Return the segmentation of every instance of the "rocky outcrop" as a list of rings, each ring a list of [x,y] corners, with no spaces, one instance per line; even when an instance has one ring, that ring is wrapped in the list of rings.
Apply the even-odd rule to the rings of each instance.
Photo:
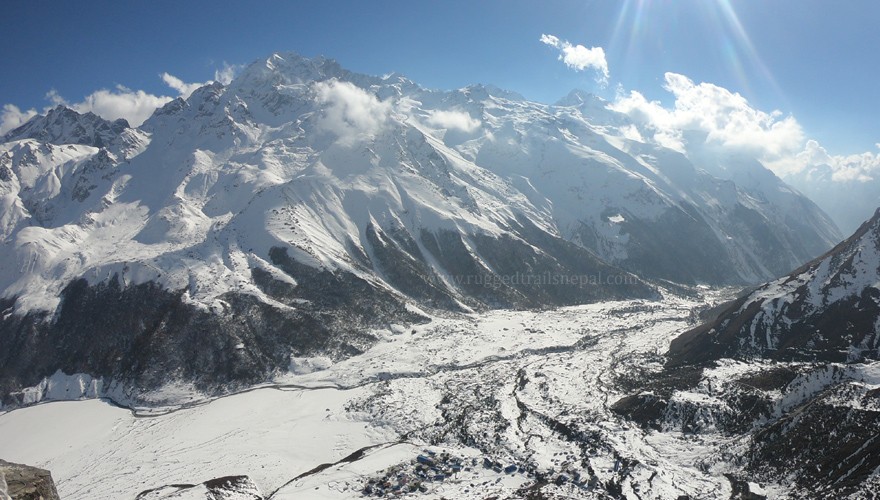
[[[257,485],[247,476],[228,476],[210,480],[197,485],[170,485],[145,491],[137,495],[136,500],[162,500],[185,499],[194,500],[198,499],[213,500],[263,500],[263,496]]]
[[[49,471],[25,465],[7,462],[0,458],[0,500],[60,500],[53,479]]]
[[[126,158],[144,148],[148,140],[144,133],[131,127],[124,118],[113,121],[106,120],[91,112],[81,113],[59,104],[44,115],[37,116],[21,126],[0,137],[0,142],[6,142],[27,139],[34,139],[41,142],[59,145],[70,144],[86,145],[111,151],[118,156]]]
[[[764,285],[706,313],[706,322],[674,339],[666,355],[667,361],[661,372],[648,375],[611,406],[613,411],[647,428],[697,434],[719,434],[739,438],[743,445],[726,457],[740,469],[737,475],[759,483],[779,483],[781,478],[792,478],[791,484],[784,484],[791,498],[872,498],[880,481],[876,428],[880,423],[880,342],[880,210],[854,234],[827,253],[784,277]]]
[[[880,425],[880,389],[869,389],[854,380],[835,384],[755,433],[745,458],[748,470],[759,478],[773,480],[780,477],[794,477],[793,496],[812,498],[861,498],[867,492],[876,492],[876,487],[880,481],[877,472],[880,467],[880,442],[876,433]]]
[[[733,302],[713,320],[683,334],[672,342],[668,354],[669,364],[673,366],[704,363],[721,358],[765,358],[781,360],[843,362],[880,359],[880,216],[879,210],[873,218],[863,224],[853,235],[819,258]]]

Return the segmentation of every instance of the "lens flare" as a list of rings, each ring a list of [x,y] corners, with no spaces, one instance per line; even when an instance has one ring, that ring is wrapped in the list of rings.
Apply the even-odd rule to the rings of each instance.
[[[723,65],[746,94],[754,95],[753,86],[767,86],[785,103],[785,97],[771,72],[763,61],[729,0],[711,0],[677,3],[654,0],[624,0],[620,7],[609,44],[609,51],[613,51],[620,55],[627,66],[636,68],[643,60],[643,54],[651,53],[655,57],[674,57],[664,51],[678,31],[690,29],[684,22],[701,22],[705,32],[713,34],[705,42],[716,51]]]

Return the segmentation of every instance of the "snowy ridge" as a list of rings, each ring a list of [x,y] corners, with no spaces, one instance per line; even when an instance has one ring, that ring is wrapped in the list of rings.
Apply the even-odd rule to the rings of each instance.
[[[5,141],[28,136],[45,143],[86,144],[108,150],[92,153],[112,167],[99,182],[77,179],[64,158],[39,158],[35,167],[44,184],[65,185],[78,199],[94,191],[104,205],[58,205],[59,188],[28,192],[31,207],[11,209],[5,238],[16,262],[36,261],[43,266],[17,278],[7,269],[2,282],[5,297],[19,296],[18,311],[55,309],[60,289],[73,278],[104,279],[122,263],[148,266],[167,272],[141,273],[139,279],[157,280],[169,290],[191,285],[190,297],[208,306],[232,284],[250,285],[249,271],[232,263],[265,259],[269,246],[288,246],[298,260],[369,275],[350,263],[371,254],[364,230],[372,222],[380,228],[403,227],[418,243],[422,230],[511,236],[526,240],[512,227],[520,216],[550,234],[573,241],[615,264],[644,275],[685,282],[753,282],[777,275],[828,248],[838,238],[835,228],[814,209],[806,227],[796,233],[785,225],[809,202],[794,193],[778,198],[784,184],[758,165],[767,178],[744,190],[701,171],[681,155],[627,139],[625,117],[608,110],[594,97],[575,92],[556,106],[539,105],[491,86],[474,86],[451,92],[428,91],[401,77],[378,78],[350,73],[328,58],[307,59],[291,54],[277,54],[248,66],[227,88],[215,82],[158,110],[139,130],[59,107],[6,135]],[[85,240],[114,240],[112,254],[77,255]],[[4,185],[10,207],[24,203],[24,186]],[[17,226],[37,223],[46,229],[41,235],[21,234],[9,241]],[[706,241],[696,251],[674,232],[684,230]],[[217,267],[184,262],[183,249],[199,262],[221,257]],[[764,226],[785,237],[777,241],[758,241]],[[48,204],[64,218],[40,216]],[[693,271],[674,264],[683,257],[691,258]],[[71,250],[55,252],[61,238]],[[210,276],[229,275],[219,283]],[[441,275],[449,271],[429,266]]]
[[[774,498],[863,498],[876,488],[878,464],[875,427],[880,424],[878,328],[880,309],[880,209],[857,232],[825,254],[788,274],[709,312],[716,315],[703,324],[684,333],[671,342],[663,370],[637,377],[631,394],[616,401],[612,408],[622,415],[647,428],[730,438],[724,454],[708,459],[708,463],[724,463],[733,456],[741,474],[758,483]]]
[[[121,119],[111,122],[89,112],[82,114],[59,104],[44,115],[36,116],[28,122],[4,135],[0,142],[9,142],[24,139],[34,139],[40,142],[58,145],[73,144],[87,145],[98,148],[105,148],[116,156],[124,159],[135,156],[149,144],[149,135],[139,129],[131,128],[126,120]]]
[[[543,105],[491,86],[476,85],[453,91],[433,91],[395,75],[382,78],[351,73],[329,59],[276,54],[247,66],[230,84],[210,83],[161,107],[138,130],[59,107],[13,131],[0,148],[0,193],[4,207],[0,248],[1,341],[18,347],[0,365],[2,396],[36,385],[59,369],[123,383],[141,398],[162,386],[163,362],[176,381],[212,395],[266,381],[287,369],[289,356],[325,355],[335,360],[361,352],[375,341],[367,331],[386,325],[425,321],[423,312],[545,307],[660,296],[649,280],[721,284],[754,282],[776,276],[824,251],[838,238],[831,222],[758,164],[756,181],[744,188],[708,173],[680,154],[636,141],[625,117],[608,110],[598,99],[576,93],[559,105]],[[208,335],[210,352],[188,353]],[[807,215],[804,225],[792,227],[790,212]]]
[[[675,363],[687,363],[706,358],[758,356],[785,359],[840,361],[854,361],[880,358],[877,324],[880,320],[880,210],[872,219],[864,223],[855,234],[821,257],[799,268],[787,276],[768,283],[733,304],[715,320],[689,332],[673,342],[670,353]]]

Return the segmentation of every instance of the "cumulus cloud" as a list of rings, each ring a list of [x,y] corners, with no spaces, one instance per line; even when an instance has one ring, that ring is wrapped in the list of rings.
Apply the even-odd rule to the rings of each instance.
[[[125,119],[133,126],[139,126],[158,108],[169,102],[173,98],[166,96],[158,96],[139,90],[132,90],[118,84],[114,90],[104,89],[96,91],[85,97],[83,101],[68,105],[73,109],[81,113],[91,112],[108,120]]]
[[[47,95],[47,99],[56,104],[64,104],[81,113],[91,112],[108,120],[125,119],[133,126],[140,126],[158,108],[169,102],[174,98],[163,95],[156,95],[140,90],[133,90],[118,84],[114,89],[100,89],[84,97],[81,102],[70,103],[53,90]],[[187,98],[198,88],[210,82],[194,83],[188,83],[173,75],[164,72],[159,75],[161,79],[168,87],[177,92],[180,97]]]
[[[47,100],[54,106],[61,105],[68,105],[68,102],[54,89],[52,89],[46,93],[45,98]]]
[[[803,151],[799,153],[796,157],[799,162],[805,165],[829,165],[834,162],[833,157],[827,153],[826,149],[820,145],[816,140],[809,139],[806,144]]]
[[[805,182],[814,182],[863,183],[880,179],[880,154],[872,152],[848,155],[832,155],[815,140],[807,140],[801,126],[793,116],[785,116],[779,111],[765,112],[754,107],[741,95],[709,83],[696,83],[681,74],[666,73],[664,89],[675,97],[673,105],[665,106],[657,101],[650,101],[637,91],[621,92],[609,108],[628,115],[638,127],[638,131],[629,131],[626,135],[635,138],[640,136],[649,142],[680,151],[698,162],[715,160],[729,154],[742,155],[757,159],[779,176],[791,180],[800,188],[806,188]],[[813,180],[813,174],[820,176]]]
[[[172,89],[178,92],[179,96],[186,99],[196,90],[202,86],[210,84],[214,82],[218,82],[224,85],[228,85],[243,66],[237,65],[232,65],[224,61],[222,67],[215,70],[213,80],[209,80],[205,82],[188,83],[177,77],[169,73],[165,72],[161,73],[160,77],[165,84]]]
[[[439,128],[454,129],[469,133],[474,131],[481,126],[481,121],[471,117],[468,113],[460,111],[445,111],[435,110],[430,112],[427,118],[427,123]]]
[[[164,72],[159,75],[165,84],[172,89],[177,91],[182,98],[186,99],[197,89],[211,82],[195,83],[187,83],[177,77],[166,72]]]
[[[875,180],[880,172],[880,155],[869,152],[854,155],[834,156],[832,180],[838,182],[845,182],[852,181],[864,183]]]
[[[553,35],[542,34],[540,38],[540,42],[555,48],[560,52],[558,59],[571,68],[577,71],[583,71],[587,69],[591,69],[596,70],[599,74],[596,80],[603,84],[607,83],[609,76],[609,70],[603,47],[594,47],[588,48],[582,45],[574,45]]]
[[[783,116],[779,111],[767,112],[754,108],[742,95],[709,83],[696,84],[685,76],[666,72],[664,88],[676,98],[674,103],[669,109],[656,101],[649,101],[636,90],[618,97],[610,107],[614,110],[629,115],[642,130],[643,135],[661,145],[688,153],[711,148],[753,156],[768,163],[779,162],[792,157],[799,151],[804,143],[804,133],[799,123],[792,116]]]
[[[209,80],[205,82],[188,83],[170,73],[164,72],[160,74],[161,79],[167,86],[176,91],[184,99],[188,98],[194,91],[203,86],[216,82],[226,85],[232,82],[237,73],[242,69],[243,65],[233,65],[224,61],[221,68],[215,69],[213,80]]]
[[[22,125],[38,114],[36,110],[33,109],[22,111],[16,106],[11,104],[4,104],[0,113],[0,136]]]
[[[51,105],[44,108],[41,112],[45,113],[54,106],[63,105],[82,113],[90,112],[109,120],[124,118],[133,126],[140,126],[158,108],[174,99],[164,95],[156,95],[140,90],[133,90],[118,84],[114,89],[100,89],[86,96],[79,102],[70,102],[53,89],[46,94],[45,98]],[[12,104],[4,104],[0,113],[0,134],[4,134],[24,123],[39,113],[35,108],[24,111]],[[164,71],[159,76],[164,83],[181,97],[188,98],[197,88],[213,82],[189,83]],[[224,84],[230,83],[241,67],[224,62],[222,67],[214,71],[214,80]]]
[[[816,140],[808,140],[803,150],[795,158],[791,170],[796,172],[809,171],[812,167],[823,166],[830,168],[832,181],[845,183],[850,182],[864,183],[875,180],[880,176],[880,154],[870,152],[848,155],[831,155]]]
[[[343,82],[334,79],[326,81],[318,82],[313,85],[317,103],[325,106],[318,124],[322,129],[332,132],[343,138],[349,138],[364,134],[369,135],[374,135],[380,131],[386,122],[391,110],[391,103],[387,101],[381,101],[375,96],[349,82]]]

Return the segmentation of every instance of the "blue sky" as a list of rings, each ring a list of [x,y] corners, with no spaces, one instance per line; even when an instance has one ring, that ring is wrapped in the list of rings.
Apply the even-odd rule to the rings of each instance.
[[[822,1],[816,0],[759,0],[495,1],[268,1],[253,3],[223,1],[51,2],[15,0],[3,3],[0,27],[6,41],[0,48],[5,77],[0,80],[0,103],[39,111],[50,104],[45,95],[51,90],[71,102],[78,102],[99,89],[113,89],[118,85],[156,95],[176,95],[158,76],[165,71],[189,83],[209,80],[225,63],[239,65],[278,51],[295,51],[307,56],[327,55],[351,70],[375,74],[397,71],[430,88],[457,88],[473,83],[491,83],[541,102],[553,102],[578,87],[611,99],[634,90],[669,107],[676,98],[664,88],[666,72],[684,75],[695,83],[706,82],[743,95],[754,108],[794,116],[808,138],[814,138],[833,155],[876,151],[880,136],[880,68],[875,55],[880,52],[880,3],[875,0]],[[608,84],[600,85],[593,67],[578,72],[557,59],[560,51],[539,41],[543,33],[585,48],[602,47],[608,64]]]

